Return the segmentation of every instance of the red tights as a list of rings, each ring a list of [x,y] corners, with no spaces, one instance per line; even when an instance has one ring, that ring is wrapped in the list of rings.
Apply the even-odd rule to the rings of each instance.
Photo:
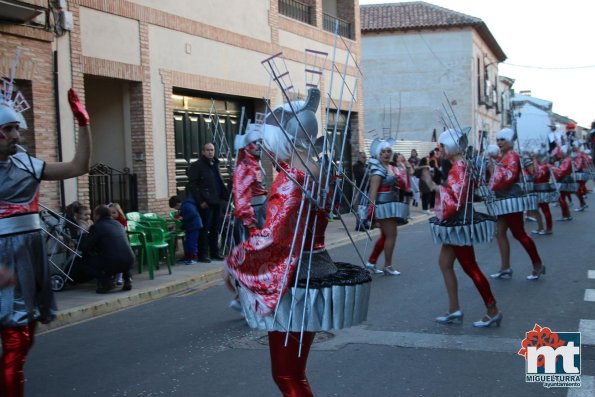
[[[539,203],[539,207],[544,215],[544,216],[546,223],[546,230],[548,231],[552,231],[553,227],[552,218],[550,210],[549,205],[548,203]]]
[[[33,344],[35,329],[35,323],[31,323],[21,327],[4,327],[0,331],[2,342],[2,362],[1,360],[2,377],[0,385],[0,396],[7,397],[24,397],[24,372],[23,370],[27,354]]]
[[[537,265],[542,263],[534,242],[527,234],[524,229],[523,216],[523,212],[519,212],[513,213],[502,215],[504,218],[512,234],[515,239],[520,242],[530,257],[533,265]]]
[[[303,337],[301,351],[299,356],[300,332],[290,332],[287,345],[285,346],[286,332],[269,332],[268,335],[273,379],[282,393],[284,397],[312,397],[313,394],[306,376],[306,365],[310,348],[315,336],[315,332],[304,332]]]
[[[586,204],[584,197],[587,192],[586,183],[585,181],[579,181],[579,188],[576,193],[577,198],[578,197],[580,204],[581,207],[584,207]]]
[[[461,265],[464,271],[472,280],[483,299],[486,307],[490,307],[495,305],[496,301],[491,291],[489,283],[480,269],[476,260],[473,246],[453,246],[455,253],[457,259]]]
[[[569,192],[561,191],[560,194],[559,202],[561,209],[563,218],[570,217],[570,213],[568,204],[567,203],[566,198],[571,199],[571,196]]]
[[[376,264],[378,259],[384,248],[385,239],[385,235],[381,234],[380,238],[377,240],[371,253],[368,260],[369,263]]]

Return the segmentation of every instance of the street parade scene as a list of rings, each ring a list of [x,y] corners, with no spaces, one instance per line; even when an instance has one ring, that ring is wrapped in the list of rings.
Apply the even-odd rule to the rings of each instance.
[[[587,94],[592,79],[573,81],[591,68],[587,57],[562,66],[523,59],[523,52],[540,51],[527,41],[517,50],[498,23],[505,13],[483,14],[480,6],[454,0],[381,3],[363,0],[95,1],[6,0],[0,3],[0,253],[0,397],[135,396],[559,396],[595,396],[595,200],[595,111]],[[548,73],[567,72],[561,92]],[[580,2],[570,1],[567,12],[587,14]],[[532,12],[539,2],[527,1],[518,11]],[[540,32],[541,21],[524,29],[525,34]],[[548,78],[550,92],[539,87]]]

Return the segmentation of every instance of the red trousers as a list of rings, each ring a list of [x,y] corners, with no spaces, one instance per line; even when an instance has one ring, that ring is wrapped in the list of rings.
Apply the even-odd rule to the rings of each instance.
[[[533,265],[540,264],[542,263],[534,242],[524,229],[523,216],[522,212],[501,215],[505,220],[514,238],[519,241],[526,251],[530,257]]]
[[[4,327],[0,331],[2,342],[2,359],[1,361],[2,377],[0,385],[0,396],[5,397],[24,397],[24,366],[28,352],[33,344],[36,324],[34,322],[22,327]]]
[[[567,203],[566,198],[571,199],[571,196],[569,192],[565,192],[561,191],[560,194],[559,202],[561,209],[563,218],[570,217],[570,213],[568,204]]]
[[[578,197],[580,204],[581,207],[585,206],[586,204],[584,197],[585,196],[587,192],[586,183],[585,181],[579,181],[579,188],[576,193],[577,198]]]
[[[273,379],[282,393],[284,397],[314,397],[306,376],[306,366],[309,352],[315,336],[315,332],[304,332],[302,341],[301,354],[299,349],[300,339],[300,332],[290,332],[287,345],[285,346],[286,332],[269,332],[268,335]]]
[[[461,265],[464,271],[472,280],[483,299],[486,307],[495,306],[496,301],[491,291],[489,283],[480,269],[476,260],[473,246],[453,246],[455,253],[457,259]]]
[[[539,207],[544,215],[546,223],[546,230],[551,231],[553,228],[552,218],[549,206],[549,203],[539,203]]]

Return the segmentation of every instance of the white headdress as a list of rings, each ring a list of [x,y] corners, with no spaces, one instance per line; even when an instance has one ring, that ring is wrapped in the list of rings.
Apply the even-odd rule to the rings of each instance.
[[[446,155],[452,155],[464,152],[467,146],[468,142],[467,135],[458,130],[452,129],[448,129],[440,134],[438,141],[443,147]]]
[[[9,80],[2,78],[0,80],[0,126],[10,123],[19,123],[19,128],[26,129],[27,127],[26,123],[21,113],[31,107],[29,105],[20,91],[14,91],[14,77],[20,53],[20,49],[19,49],[11,71],[11,75]]]
[[[370,147],[370,156],[374,158],[378,159],[381,151],[387,148],[392,148],[396,141],[393,139],[382,140],[377,138],[375,138]]]
[[[512,129],[508,128],[504,128],[497,133],[496,138],[497,139],[503,139],[510,143],[512,143],[516,137],[514,132]]]
[[[499,155],[500,151],[499,147],[497,145],[491,144],[489,145],[488,145],[485,151],[486,156],[491,157],[496,157]]]

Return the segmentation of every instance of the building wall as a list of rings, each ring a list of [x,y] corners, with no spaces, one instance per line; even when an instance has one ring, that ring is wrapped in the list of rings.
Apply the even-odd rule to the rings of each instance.
[[[450,100],[459,122],[464,125],[469,125],[472,121],[471,85],[472,73],[471,31],[433,31],[429,32],[401,33],[397,32],[377,34],[364,32],[362,36],[362,58],[365,100],[364,111],[366,116],[365,127],[367,138],[372,138],[376,133],[379,137],[392,126],[392,137],[407,140],[431,140],[432,130],[442,131],[443,124],[440,118],[446,94]],[[367,133],[373,129],[375,133]]]
[[[474,30],[467,28],[460,30],[441,30],[413,32],[367,33],[362,34],[362,62],[364,75],[365,111],[366,119],[365,126],[366,138],[381,137],[389,133],[393,138],[416,141],[430,141],[434,128],[439,133],[446,125],[450,127],[458,123],[462,127],[471,126],[474,132],[483,129],[496,132],[500,127],[500,119],[494,109],[488,109],[478,103],[477,57],[483,58],[486,52],[491,60],[494,56]],[[445,107],[451,118],[446,116]],[[454,111],[456,121],[451,117]]]
[[[125,157],[133,159],[132,170],[138,174],[140,210],[166,211],[168,197],[175,193],[175,161],[171,96],[175,88],[245,97],[260,101],[265,97],[271,97],[273,106],[281,101],[281,96],[261,64],[262,60],[282,51],[297,91],[302,95],[306,92],[304,76],[304,48],[331,52],[335,36],[322,30],[321,26],[315,27],[278,15],[278,0],[250,2],[235,0],[223,2],[212,0],[197,2],[190,0],[167,2],[155,0],[124,0],[116,2],[105,0],[75,0],[68,3],[75,19],[75,29],[70,35],[70,56],[73,86],[82,86],[78,76],[88,75],[128,81],[128,99],[118,98],[118,103],[129,103],[131,150]],[[359,142],[361,102],[357,102],[353,110],[355,145]],[[329,88],[330,59],[324,66],[322,110],[326,104],[325,88]],[[338,68],[342,71],[346,52],[344,42],[338,41]],[[359,59],[359,43],[347,41],[356,59]],[[351,60],[347,73],[354,77],[357,71]],[[336,101],[340,100],[336,81],[332,91]],[[314,1],[317,13],[322,12],[322,0]],[[349,81],[354,85],[356,79],[349,77]]]

